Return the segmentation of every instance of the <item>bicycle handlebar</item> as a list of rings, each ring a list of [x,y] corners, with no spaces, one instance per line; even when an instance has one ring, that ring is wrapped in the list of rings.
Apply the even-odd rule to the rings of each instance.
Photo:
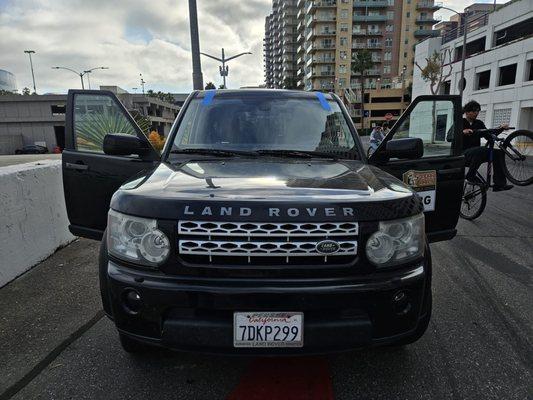
[[[489,136],[494,140],[505,140],[497,136],[506,130],[513,130],[516,128],[514,127],[509,127],[507,128],[500,128],[480,129],[474,130],[473,132],[481,135],[486,137]]]

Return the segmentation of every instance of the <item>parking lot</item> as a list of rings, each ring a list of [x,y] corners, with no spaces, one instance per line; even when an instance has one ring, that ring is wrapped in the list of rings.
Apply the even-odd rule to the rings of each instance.
[[[530,187],[499,193],[489,193],[489,204],[481,218],[473,222],[459,221],[459,235],[451,241],[432,245],[434,264],[434,310],[429,330],[419,342],[402,349],[371,349],[335,355],[298,358],[242,358],[162,352],[133,357],[122,351],[112,322],[103,316],[99,298],[96,263],[98,242],[79,240],[62,249],[32,270],[0,290],[0,399],[336,399],[528,399],[533,397],[532,381],[533,353],[532,348],[533,206]]]

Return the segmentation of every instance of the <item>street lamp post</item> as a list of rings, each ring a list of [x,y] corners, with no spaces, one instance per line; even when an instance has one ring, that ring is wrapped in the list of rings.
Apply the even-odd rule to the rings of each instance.
[[[458,15],[462,21],[463,31],[463,42],[461,56],[461,76],[459,84],[459,94],[462,101],[463,97],[463,93],[466,85],[464,76],[465,74],[466,47],[467,38],[468,20],[468,16],[466,12],[462,14],[452,9],[447,7],[441,6],[440,8],[450,11]]]
[[[86,89],[84,87],[84,83],[83,76],[90,73],[94,70],[101,69],[105,70],[110,68],[106,67],[95,67],[88,70],[84,70],[83,72],[79,72],[67,67],[55,66],[51,68],[54,69],[62,69],[70,71],[74,73],[80,77],[82,89]],[[90,87],[90,82],[89,84],[89,89]]]
[[[229,72],[229,67],[225,65],[229,61],[236,58],[240,57],[240,56],[252,54],[251,52],[244,52],[231,57],[226,58],[224,48],[222,48],[222,58],[220,58],[201,52],[200,54],[215,60],[221,62],[222,65],[219,67],[220,75],[222,76],[223,80],[223,88],[226,89],[226,77],[228,76]]]
[[[146,81],[144,81],[142,73],[138,74],[140,75],[140,84],[142,88],[142,93],[144,96],[145,92],[145,85]]]
[[[189,0],[189,20],[190,24],[191,46],[192,59],[193,75],[192,73],[193,81],[193,90],[203,90],[203,79],[201,67],[200,52],[199,37],[198,28],[197,7],[196,0]]]
[[[34,93],[36,93],[36,87],[34,73],[32,61],[32,56],[30,56],[36,52],[33,50],[24,50],[24,53],[28,54],[29,56],[31,71],[32,75],[32,79],[33,83]]]

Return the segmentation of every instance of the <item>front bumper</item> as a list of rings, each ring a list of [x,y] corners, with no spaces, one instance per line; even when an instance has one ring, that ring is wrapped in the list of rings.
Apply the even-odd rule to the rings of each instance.
[[[289,354],[334,352],[369,346],[392,343],[413,334],[427,311],[424,305],[428,295],[430,278],[425,263],[420,263],[392,273],[380,274],[360,280],[297,282],[288,281],[275,283],[266,281],[210,280],[199,278],[191,280],[131,269],[110,261],[107,264],[107,287],[101,292],[108,297],[106,312],[114,321],[119,331],[140,341],[179,350],[215,353],[254,354]],[[237,311],[300,311],[304,313],[304,348],[280,348],[254,349],[233,347],[233,314]],[[125,294],[130,289],[139,294],[141,305],[136,313],[125,305]],[[401,302],[394,301],[400,291],[405,294]]]

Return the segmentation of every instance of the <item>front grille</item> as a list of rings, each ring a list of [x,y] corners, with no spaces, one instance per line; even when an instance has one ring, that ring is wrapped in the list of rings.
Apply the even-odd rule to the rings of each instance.
[[[230,265],[266,265],[289,264],[336,265],[345,264],[357,255],[358,222],[290,223],[270,223],[191,221],[179,221],[178,226],[178,247],[179,255],[187,261],[194,263],[205,262]],[[317,244],[324,240],[332,240],[338,244],[338,250],[331,254],[324,254],[317,249]]]

